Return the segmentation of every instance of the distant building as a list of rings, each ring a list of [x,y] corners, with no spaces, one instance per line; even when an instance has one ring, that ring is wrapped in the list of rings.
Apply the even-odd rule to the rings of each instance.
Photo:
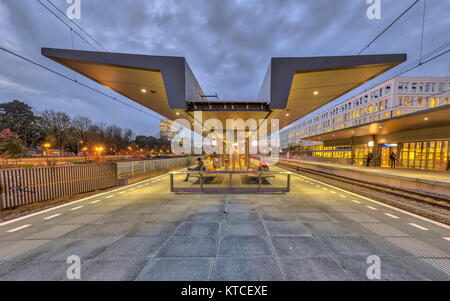
[[[438,107],[442,105],[450,104],[450,77],[397,77],[379,84],[359,94],[316,114],[309,118],[301,121],[287,129],[283,130],[280,135],[281,147],[285,149],[294,147],[321,144],[316,142],[301,140],[304,138],[371,123],[407,114],[426,109]]]
[[[179,130],[172,121],[167,119],[163,119],[160,123],[160,138],[164,139],[168,141],[172,141],[175,136],[178,132]]]

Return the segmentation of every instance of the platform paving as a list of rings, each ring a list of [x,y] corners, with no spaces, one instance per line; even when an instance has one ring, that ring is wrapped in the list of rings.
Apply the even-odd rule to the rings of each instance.
[[[81,258],[81,280],[138,280],[142,281],[181,280],[241,280],[246,281],[289,280],[367,280],[368,256],[375,255],[381,259],[381,280],[450,280],[450,240],[450,227],[413,216],[381,204],[298,175],[292,175],[292,192],[285,194],[174,194],[169,192],[169,177],[165,175],[103,194],[41,214],[10,223],[0,223],[0,280],[67,280],[68,256],[75,255]],[[76,211],[70,209],[83,205]],[[56,214],[61,215],[45,219]]]

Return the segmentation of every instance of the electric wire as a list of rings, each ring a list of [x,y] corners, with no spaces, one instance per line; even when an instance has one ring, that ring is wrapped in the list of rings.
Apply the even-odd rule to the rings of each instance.
[[[117,98],[107,94],[101,91],[90,86],[79,81],[77,81],[61,73],[43,65],[23,56],[16,53],[15,52],[0,46],[0,50],[1,50],[12,55],[30,63],[57,75],[61,77],[71,81],[88,89],[109,98],[117,102],[139,111],[158,120],[161,120],[161,118],[153,115],[148,112],[141,109],[133,106]]]

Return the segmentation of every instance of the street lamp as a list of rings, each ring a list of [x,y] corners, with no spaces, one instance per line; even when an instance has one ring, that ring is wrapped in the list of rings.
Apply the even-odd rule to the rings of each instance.
[[[48,143],[46,143],[42,146],[46,149],[46,153],[47,163],[48,165],[49,159],[48,149],[52,146]]]
[[[83,149],[82,150],[85,158],[85,162],[87,162],[87,154],[88,148],[87,147],[83,147]]]
[[[103,147],[96,147],[95,149],[99,156],[99,160],[100,164],[102,161],[101,156],[102,150],[103,152]]]

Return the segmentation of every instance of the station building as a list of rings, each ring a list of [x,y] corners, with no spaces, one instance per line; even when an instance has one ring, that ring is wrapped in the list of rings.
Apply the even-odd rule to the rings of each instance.
[[[450,151],[450,129],[441,129],[436,133],[415,133],[413,129],[422,130],[430,125],[422,122],[431,120],[429,114],[435,115],[439,108],[446,108],[450,103],[450,77],[397,77],[379,84],[368,90],[320,112],[305,120],[281,132],[281,144],[283,149],[290,152],[290,156],[299,156],[306,160],[333,162],[347,164],[366,165],[369,153],[374,153],[374,160],[369,164],[377,166],[386,167],[390,165],[389,156],[393,151],[397,156],[398,160],[397,165],[404,168],[429,169],[435,170],[446,169]],[[402,137],[394,136],[385,136],[381,139],[376,137],[375,129],[382,130],[385,121],[393,120],[396,125],[411,119],[417,119],[417,113],[425,112],[423,120],[409,129],[401,129],[405,131],[412,131]],[[356,130],[364,127],[371,129],[364,138],[357,134]],[[338,141],[343,131],[350,133],[351,140],[343,141]],[[442,125],[448,124],[444,117]],[[377,144],[377,140],[384,141]],[[385,129],[383,135],[387,134]]]
[[[174,137],[178,134],[179,130],[172,120],[166,119],[162,119],[160,122],[160,138],[164,139],[168,141],[172,141]]]
[[[273,124],[272,120],[278,120],[281,131],[295,122],[406,61],[406,54],[353,55],[347,56],[271,58],[259,92],[254,100],[209,100],[184,57],[142,55],[47,48],[42,48],[42,55],[124,96],[170,120],[183,119],[193,125],[202,125],[202,121],[195,118],[195,112],[202,112],[202,120],[217,119],[225,126],[227,120],[246,120],[253,119]],[[389,144],[389,148],[399,143],[415,143],[421,141],[446,141],[441,133],[449,133],[449,112],[439,110],[447,106],[448,98],[424,98],[424,94],[448,90],[448,79],[413,79],[412,83],[394,79],[344,103],[318,115],[297,127],[295,132],[289,129],[288,140],[295,145],[297,141],[303,141],[310,146],[340,152],[339,159],[350,160],[349,164],[363,162],[364,156],[375,148]],[[236,145],[235,141],[223,140],[226,153],[219,155],[217,167],[212,170],[221,176],[215,176],[211,189],[231,191],[242,189],[261,191],[261,175],[257,187],[252,186],[249,182],[257,169],[251,163],[248,152],[242,153],[236,149],[249,147],[249,131],[246,129],[246,146]],[[422,116],[416,117],[407,129],[403,120],[398,124],[377,124],[415,116],[422,107],[441,112],[429,112],[430,123],[435,128],[426,133],[420,133],[424,125]],[[441,157],[433,155],[434,160],[441,160],[435,166],[441,167],[446,157],[442,155],[442,149],[448,148],[448,144],[434,144],[434,155],[439,149]],[[387,135],[395,133],[388,128],[398,126],[395,132],[402,132],[413,129],[417,130],[417,136],[405,135],[405,139]],[[183,189],[206,190],[201,184],[183,184]],[[207,136],[212,130],[202,130],[202,135]],[[326,156],[322,150],[321,155],[315,153],[309,157]],[[267,180],[275,183],[281,176]],[[420,156],[428,156],[429,152],[420,152]],[[406,151],[405,145],[396,152]],[[397,94],[402,94],[401,104]],[[381,147],[380,152],[389,153]],[[275,145],[278,154],[280,145]],[[436,127],[447,127],[437,131]],[[270,127],[266,135],[271,136]],[[385,126],[384,131],[377,128]],[[422,123],[416,119],[422,117]],[[431,148],[432,144],[424,145]],[[257,131],[261,128],[259,123]]]

